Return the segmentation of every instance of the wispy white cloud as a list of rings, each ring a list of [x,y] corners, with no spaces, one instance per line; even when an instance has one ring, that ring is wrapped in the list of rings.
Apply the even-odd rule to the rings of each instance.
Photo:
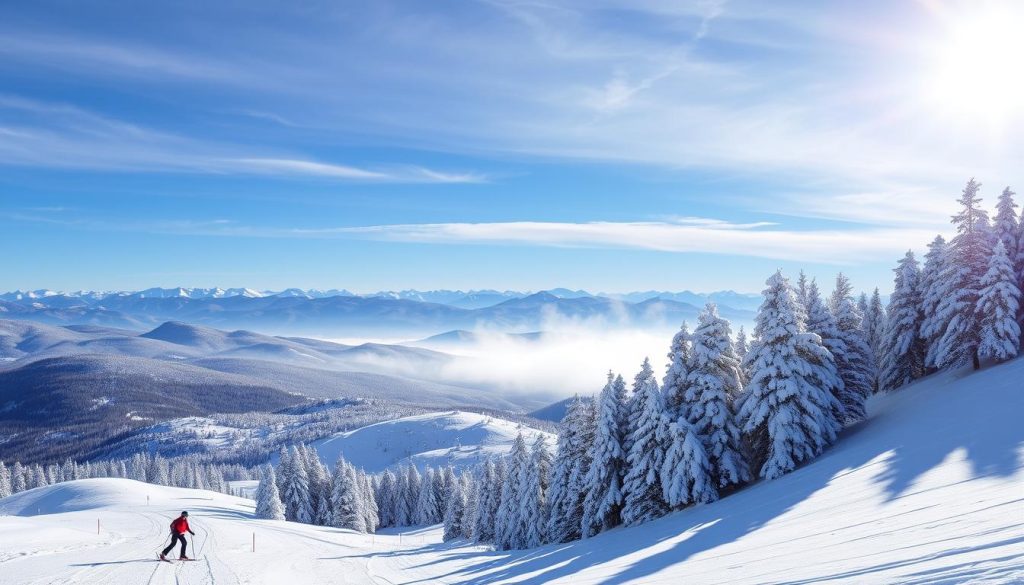
[[[539,246],[624,248],[686,253],[709,253],[834,264],[850,263],[895,254],[905,249],[907,242],[925,242],[932,232],[924,230],[889,229],[833,230],[809,230],[761,229],[765,224],[732,224],[725,222],[710,221],[684,223],[662,222],[518,222],[417,224],[352,227],[327,230],[298,230],[296,234],[331,236],[353,236],[392,241],[455,244],[509,244]]]
[[[839,265],[895,256],[906,250],[908,242],[924,245],[935,233],[922,229],[892,228],[873,228],[838,230],[803,230],[785,229],[769,222],[734,223],[712,218],[682,218],[678,221],[611,222],[501,222],[402,224],[328,227],[285,227],[269,225],[250,225],[227,219],[132,222],[111,222],[81,218],[70,220],[8,212],[5,217],[16,221],[60,224],[71,228],[165,233],[186,236],[305,239],[345,239],[432,244],[490,245],[648,250],[677,253],[704,253]]]
[[[315,177],[349,181],[428,183],[474,183],[487,181],[487,177],[480,173],[444,171],[417,166],[385,164],[370,168],[293,157],[255,156],[252,147],[180,136],[130,123],[67,104],[43,102],[9,95],[0,95],[0,116],[6,112],[21,112],[26,116],[12,116],[8,125],[0,118],[0,164],[38,167],[128,171],[149,171]],[[240,152],[247,152],[247,156],[236,156]]]

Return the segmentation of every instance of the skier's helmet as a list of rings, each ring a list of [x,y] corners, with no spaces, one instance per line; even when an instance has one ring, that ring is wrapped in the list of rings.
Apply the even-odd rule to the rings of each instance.
[[[189,513],[186,511],[182,511],[181,516],[186,517],[188,517]]]

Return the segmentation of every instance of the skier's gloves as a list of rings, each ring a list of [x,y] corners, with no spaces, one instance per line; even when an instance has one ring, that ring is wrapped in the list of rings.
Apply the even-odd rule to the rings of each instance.
[[[189,530],[189,533],[194,536],[195,536],[195,533],[193,531]]]

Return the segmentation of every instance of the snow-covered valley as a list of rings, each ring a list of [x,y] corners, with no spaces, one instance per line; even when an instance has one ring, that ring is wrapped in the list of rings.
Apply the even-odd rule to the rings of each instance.
[[[960,583],[971,582],[1016,583],[1024,579],[1024,426],[1019,424],[1024,398],[1020,389],[1024,360],[1017,360],[976,373],[941,373],[869,402],[870,419],[847,430],[837,443],[818,459],[779,479],[755,483],[715,503],[690,508],[634,528],[617,528],[585,540],[522,551],[500,551],[459,541],[442,543],[440,527],[383,531],[374,536],[341,529],[254,519],[252,501],[210,492],[157,486],[121,479],[80,480],[26,491],[0,501],[0,573],[5,583],[456,583]],[[167,523],[183,508],[191,511],[200,562],[171,564],[156,562],[155,553],[167,539]]]

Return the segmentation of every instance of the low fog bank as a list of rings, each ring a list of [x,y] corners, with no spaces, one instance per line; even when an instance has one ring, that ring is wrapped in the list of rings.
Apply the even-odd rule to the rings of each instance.
[[[384,356],[368,358],[364,365],[380,372],[505,393],[511,399],[518,397],[552,402],[577,394],[590,394],[600,392],[609,369],[623,376],[630,384],[646,356],[660,379],[666,368],[671,341],[678,328],[663,328],[610,326],[602,322],[549,319],[541,331],[528,334],[511,334],[500,330],[481,328],[466,332],[452,340],[429,339],[413,341],[390,338],[371,340],[380,343],[401,343],[405,346],[443,352],[448,358],[413,362]],[[368,339],[332,339],[349,344],[372,341]],[[740,324],[733,324],[734,335]],[[749,331],[750,324],[742,323]]]

